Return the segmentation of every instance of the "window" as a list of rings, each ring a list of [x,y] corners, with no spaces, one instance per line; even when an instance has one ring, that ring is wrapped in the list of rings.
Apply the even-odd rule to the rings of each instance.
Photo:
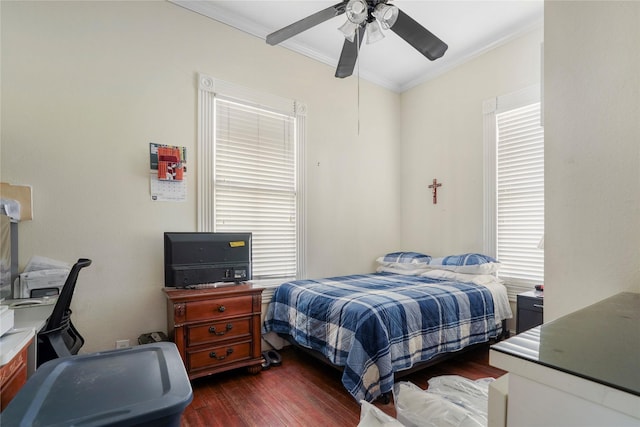
[[[199,98],[198,173],[198,231],[249,231],[253,233],[253,281],[267,281],[272,278],[278,285],[283,279],[303,278],[304,252],[303,206],[302,151],[304,144],[304,108],[297,102],[259,93],[200,74]]]
[[[511,299],[518,294],[544,282],[544,252],[541,246],[544,230],[544,133],[541,124],[541,110],[538,86],[523,91],[494,99],[485,102],[485,162],[487,166],[485,180],[485,231],[486,251],[499,259],[503,265],[497,275],[505,281]]]

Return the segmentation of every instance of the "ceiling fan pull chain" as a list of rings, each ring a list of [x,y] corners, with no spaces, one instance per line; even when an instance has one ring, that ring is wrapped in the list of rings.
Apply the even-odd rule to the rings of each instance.
[[[359,61],[360,56],[359,52],[360,46],[360,31],[356,31],[357,43],[356,42],[357,54],[357,84],[357,136],[361,135],[360,134],[360,64],[360,59]]]

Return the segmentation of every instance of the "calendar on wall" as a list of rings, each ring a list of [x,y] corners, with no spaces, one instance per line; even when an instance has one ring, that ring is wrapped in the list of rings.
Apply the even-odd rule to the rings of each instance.
[[[154,143],[150,143],[150,187],[151,199],[155,201],[185,201],[187,192],[186,185],[186,147],[172,146]]]

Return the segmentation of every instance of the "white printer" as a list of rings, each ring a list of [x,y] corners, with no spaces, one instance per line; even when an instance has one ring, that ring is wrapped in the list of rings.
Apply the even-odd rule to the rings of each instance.
[[[70,271],[69,269],[44,269],[46,270],[29,271],[19,275],[19,279],[14,284],[14,291],[13,293],[14,299],[21,298],[38,298],[48,296],[55,296],[59,295]]]

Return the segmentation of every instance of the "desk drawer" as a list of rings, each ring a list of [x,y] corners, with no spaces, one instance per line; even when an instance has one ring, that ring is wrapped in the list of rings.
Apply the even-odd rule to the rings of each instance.
[[[238,361],[245,360],[250,358],[251,342],[242,342],[229,345],[218,346],[196,351],[188,351],[187,354],[189,372],[201,369],[214,369],[218,367]]]
[[[221,341],[243,337],[251,337],[251,318],[242,318],[244,319],[224,320],[216,322],[212,322],[201,325],[187,327],[187,346],[193,346],[210,343],[221,342]]]
[[[246,314],[251,314],[253,300],[251,295],[234,297],[220,298],[210,300],[189,302],[186,305],[186,322],[202,320],[212,320]]]

